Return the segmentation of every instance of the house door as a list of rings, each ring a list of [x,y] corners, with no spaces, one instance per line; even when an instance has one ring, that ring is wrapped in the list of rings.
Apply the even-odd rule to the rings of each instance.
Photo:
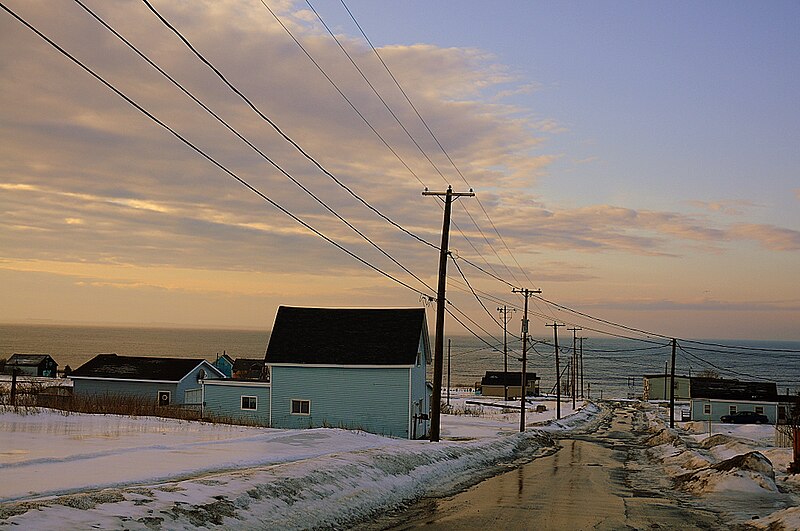
[[[167,406],[170,404],[171,392],[169,391],[159,391],[158,394],[158,405],[161,406]]]

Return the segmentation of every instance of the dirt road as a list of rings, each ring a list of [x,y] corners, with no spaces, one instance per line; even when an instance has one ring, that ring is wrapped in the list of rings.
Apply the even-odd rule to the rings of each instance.
[[[390,529],[408,529],[422,527],[433,530],[471,529],[602,530],[635,529],[718,529],[725,527],[715,514],[695,507],[672,491],[664,479],[649,473],[637,465],[631,454],[639,449],[639,442],[645,437],[642,414],[630,406],[615,405],[595,432],[569,436],[560,441],[561,449],[553,455],[537,459],[512,471],[489,479],[464,492],[452,497],[422,502],[403,517],[404,523],[397,525],[397,521],[384,527]]]

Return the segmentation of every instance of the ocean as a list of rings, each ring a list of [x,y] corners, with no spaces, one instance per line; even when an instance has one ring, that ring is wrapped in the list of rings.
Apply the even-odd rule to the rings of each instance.
[[[190,329],[48,325],[0,325],[0,358],[8,358],[14,353],[45,353],[51,355],[62,369],[68,364],[73,370],[100,353],[138,356],[197,357],[212,361],[224,352],[234,357],[259,358],[264,356],[269,337],[269,331],[194,328]],[[722,377],[743,380],[776,382],[780,394],[800,392],[800,341],[702,340],[698,342],[679,341],[676,358],[676,375],[696,375],[709,370]],[[607,398],[641,396],[644,374],[663,374],[671,356],[671,346],[667,340],[657,339],[638,340],[588,337],[583,340],[583,378],[585,395]],[[492,348],[476,338],[455,336],[450,338],[450,356],[445,343],[444,386],[449,380],[452,387],[469,387],[475,385],[487,370],[502,371],[504,363],[502,345]],[[541,392],[550,392],[555,384],[555,359],[552,337],[533,338],[528,357],[528,372],[535,372],[541,379]],[[521,340],[509,338],[508,371],[520,371]],[[561,374],[572,357],[572,335],[564,334],[559,338]]]

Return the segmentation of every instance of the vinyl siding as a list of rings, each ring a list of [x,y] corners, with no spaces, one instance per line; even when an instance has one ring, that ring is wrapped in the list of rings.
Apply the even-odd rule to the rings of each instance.
[[[270,414],[269,410],[271,389],[270,384],[258,382],[244,384],[238,383],[207,384],[203,386],[205,397],[204,416],[212,419],[241,421],[250,424],[261,426],[270,426]],[[241,400],[242,396],[255,396],[257,400],[257,410],[241,410]]]
[[[421,340],[417,365],[410,370],[411,374],[412,409],[411,411],[413,423],[413,415],[425,414],[430,415],[430,407],[426,383],[426,366],[424,348]],[[416,426],[412,426],[412,432],[409,437],[416,438],[422,438],[428,435],[429,421],[426,420],[416,419]]]
[[[755,411],[756,405],[764,408],[763,414],[767,416],[771,424],[776,423],[777,417],[777,403],[773,402],[754,402],[723,400],[695,399],[691,399],[691,419],[697,421],[706,421],[710,419],[714,422],[720,422],[721,416],[730,414],[730,406],[735,405],[738,411]],[[704,405],[711,404],[711,411],[710,415],[704,414]]]
[[[272,366],[272,427],[295,429],[323,426],[359,429],[373,433],[405,438],[409,437],[409,412],[410,368],[285,367]],[[292,399],[311,400],[310,415],[291,415],[291,403]]]
[[[183,392],[177,394],[177,385],[174,383],[163,383],[137,382],[106,380],[91,380],[77,378],[73,380],[73,393],[77,396],[129,396],[140,397],[157,403],[157,393],[160,391],[171,391],[171,404],[177,404],[182,403],[184,396]]]

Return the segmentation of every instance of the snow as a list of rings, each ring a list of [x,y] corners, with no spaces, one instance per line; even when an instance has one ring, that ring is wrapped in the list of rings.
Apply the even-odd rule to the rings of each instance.
[[[649,413],[651,431],[658,430],[650,440],[655,443],[647,452],[651,456],[662,463],[665,473],[673,479],[678,487],[722,508],[730,517],[747,520],[747,524],[759,528],[780,529],[800,529],[800,513],[796,510],[800,497],[796,493],[800,492],[800,478],[786,473],[793,456],[791,448],[775,448],[775,427],[768,425],[741,425],[700,422],[679,422],[674,430],[666,427],[668,415],[663,409]]]
[[[33,414],[0,413],[0,529],[18,525],[33,529],[82,528],[90,527],[140,529],[161,525],[174,529],[191,529],[212,523],[226,527],[300,529],[310,527],[342,526],[386,510],[399,509],[423,496],[447,493],[460,486],[495,473],[504,464],[552,450],[554,443],[549,433],[584,424],[600,409],[581,402],[574,412],[569,404],[562,402],[562,420],[556,421],[555,402],[546,400],[530,404],[525,424],[538,427],[519,434],[519,414],[498,401],[465,392],[451,397],[452,414],[442,415],[442,442],[410,441],[339,429],[280,430],[145,417],[68,414],[43,409]],[[484,405],[466,404],[477,399]],[[540,404],[546,411],[534,411]]]
[[[339,429],[280,430],[145,417],[68,414],[43,409],[31,414],[0,413],[0,528],[59,529],[110,528],[119,529],[194,529],[200,527],[302,529],[312,527],[342,527],[394,510],[400,510],[424,496],[443,495],[523,461],[555,450],[553,436],[568,430],[591,430],[602,407],[581,401],[573,411],[570,401],[561,401],[562,419],[556,419],[556,403],[550,398],[530,402],[526,414],[526,431],[520,434],[518,404],[462,392],[451,393],[450,405],[442,419],[442,442],[410,441]],[[773,426],[723,425],[700,423],[677,423],[675,429],[668,428],[664,409],[644,403],[645,425],[639,428],[645,450],[634,467],[655,466],[686,492],[755,527],[800,529],[800,513],[797,509],[800,479],[786,474],[792,449],[775,447]]]

